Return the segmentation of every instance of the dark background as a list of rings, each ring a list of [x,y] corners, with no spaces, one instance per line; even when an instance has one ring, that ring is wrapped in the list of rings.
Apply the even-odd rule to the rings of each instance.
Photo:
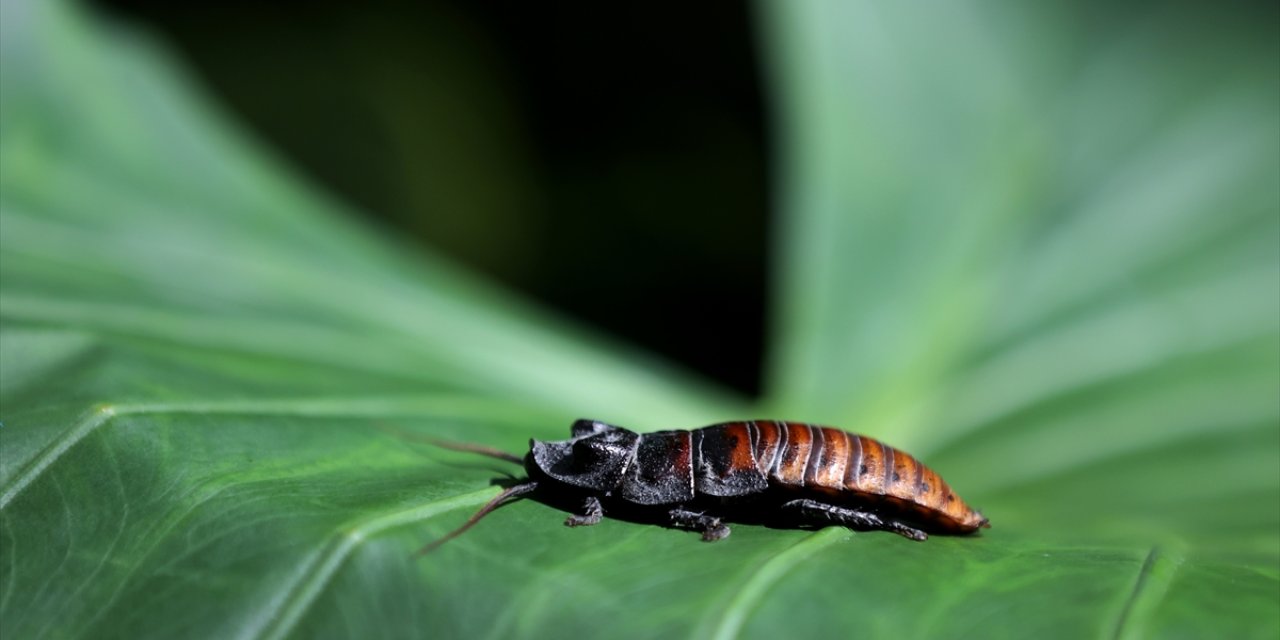
[[[515,2],[447,2],[370,8],[351,3],[149,2],[114,0],[97,2],[101,11],[144,25],[181,54],[221,104],[295,167],[387,228],[566,313],[748,393],[758,393],[766,300],[768,136],[750,4],[737,2],[692,3],[661,12],[640,4],[597,8]]]

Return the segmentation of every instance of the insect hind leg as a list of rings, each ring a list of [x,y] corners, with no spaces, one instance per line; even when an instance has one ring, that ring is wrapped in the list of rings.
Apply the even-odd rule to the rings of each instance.
[[[886,520],[875,513],[828,504],[810,499],[797,499],[783,504],[782,509],[796,513],[806,520],[814,522],[837,524],[860,530],[880,530],[889,531],[910,539],[918,541],[926,540],[928,536],[923,531],[908,526],[895,520]]]
[[[729,527],[722,522],[720,518],[706,515],[700,512],[689,511],[680,507],[669,510],[670,523],[674,526],[681,528],[701,531],[703,541],[713,542],[729,536],[731,532]]]

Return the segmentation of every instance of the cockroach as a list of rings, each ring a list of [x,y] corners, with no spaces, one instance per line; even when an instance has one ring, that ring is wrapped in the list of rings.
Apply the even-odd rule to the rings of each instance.
[[[874,439],[833,428],[794,422],[764,420],[722,423],[692,430],[673,430],[642,434],[595,420],[575,420],[569,441],[530,441],[530,450],[524,457],[477,445],[436,442],[448,448],[477,453],[523,465],[529,479],[501,492],[459,528],[420,550],[422,555],[464,532],[508,499],[540,490],[575,500],[582,510],[564,522],[572,527],[598,524],[609,510],[650,509],[671,526],[700,532],[704,541],[717,541],[731,534],[725,522],[729,514],[779,515],[791,525],[818,527],[840,525],[857,530],[886,530],[916,541],[927,540],[927,533],[968,534],[990,526],[987,518],[967,505],[935,472],[911,456]]]

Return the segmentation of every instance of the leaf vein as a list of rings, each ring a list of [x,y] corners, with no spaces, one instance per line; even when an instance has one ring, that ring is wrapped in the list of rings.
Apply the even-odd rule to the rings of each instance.
[[[482,414],[493,406],[493,402],[461,394],[446,395],[349,399],[311,398],[278,398],[254,400],[192,401],[177,403],[145,403],[126,405],[100,404],[89,410],[86,415],[34,457],[0,494],[0,511],[6,509],[12,501],[70,449],[114,418],[123,415],[173,414],[180,413],[210,413],[325,417],[342,416],[372,417],[396,415],[469,416]],[[440,411],[442,401],[446,409]]]
[[[101,405],[91,411],[70,429],[53,441],[23,469],[0,495],[0,511],[4,510],[10,503],[46,469],[55,462],[68,450],[116,415],[116,409],[110,405]]]
[[[720,614],[709,637],[719,640],[726,640],[738,637],[749,613],[755,609],[755,605],[774,584],[796,565],[834,542],[848,538],[849,531],[841,527],[829,527],[812,534],[782,550],[756,566],[739,581],[740,586],[730,598],[729,603]]]
[[[364,541],[394,527],[419,522],[455,508],[484,502],[495,494],[491,487],[482,490],[430,501],[411,508],[374,516],[340,528],[302,568],[294,581],[285,588],[281,596],[273,602],[264,618],[265,627],[247,632],[244,637],[279,639],[287,636],[332,580],[346,560]]]
[[[1167,552],[1158,546],[1153,546],[1148,553],[1116,622],[1112,636],[1116,640],[1123,638],[1135,638],[1144,636],[1140,627],[1142,620],[1161,600],[1171,583],[1176,569],[1181,563],[1181,557]]]

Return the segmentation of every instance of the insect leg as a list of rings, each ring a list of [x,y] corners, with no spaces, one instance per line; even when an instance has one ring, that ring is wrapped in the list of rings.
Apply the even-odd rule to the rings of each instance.
[[[565,525],[571,527],[595,525],[601,521],[603,517],[603,508],[597,496],[588,496],[584,502],[582,515],[571,515],[565,520]]]
[[[669,512],[671,524],[677,527],[701,531],[703,540],[709,542],[720,540],[730,535],[730,528],[723,523],[720,518],[706,515],[702,513],[689,511],[677,506]]]
[[[913,528],[894,520],[886,520],[877,514],[828,504],[809,499],[799,499],[785,503],[781,508],[795,511],[808,520],[824,521],[862,530],[881,530],[893,532],[913,540],[920,541],[927,539],[927,535],[923,531]]]

